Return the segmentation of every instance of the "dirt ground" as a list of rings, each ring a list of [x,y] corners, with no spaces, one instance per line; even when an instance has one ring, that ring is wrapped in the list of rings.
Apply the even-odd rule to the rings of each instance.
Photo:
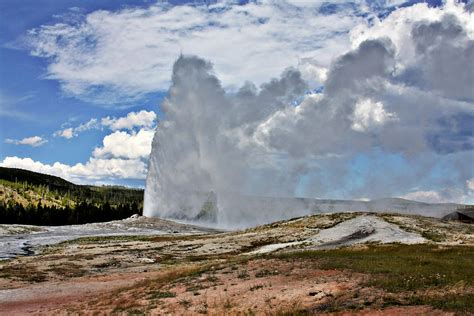
[[[125,236],[85,238],[45,247],[39,255],[19,257],[0,262],[0,315],[21,315],[25,314],[48,315],[58,314],[116,315],[194,315],[198,314],[221,315],[254,314],[259,315],[288,314],[387,315],[451,315],[455,313],[421,304],[399,306],[406,299],[370,284],[371,275],[344,269],[321,268],[318,260],[283,259],[275,256],[254,254],[257,249],[277,243],[299,243],[277,251],[288,252],[315,248],[306,242],[316,234],[358,216],[358,214],[333,214],[301,218],[237,232],[198,234],[193,235]],[[384,215],[383,219],[413,233],[443,240],[437,241],[426,239],[427,243],[443,245],[456,244],[473,245],[473,226],[415,217]],[[363,248],[363,243],[355,243],[350,247]]]
[[[255,314],[257,315],[292,314],[304,309],[310,314],[367,315],[447,315],[451,314],[425,306],[392,307],[381,308],[381,298],[386,294],[382,291],[360,285],[369,278],[366,275],[335,270],[322,270],[306,262],[271,259],[256,259],[243,262],[224,263],[214,262],[212,266],[189,265],[170,268],[160,272],[118,273],[101,276],[73,278],[69,280],[49,282],[41,284],[32,284],[16,289],[7,300],[3,299],[0,303],[0,315],[34,314],[46,315],[70,313],[75,314],[107,314],[190,315],[202,314],[219,315]],[[358,310],[350,310],[359,303],[368,307]],[[350,311],[334,313],[330,311],[334,308]]]

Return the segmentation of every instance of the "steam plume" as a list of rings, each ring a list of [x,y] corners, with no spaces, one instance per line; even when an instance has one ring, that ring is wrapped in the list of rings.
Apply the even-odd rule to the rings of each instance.
[[[435,180],[437,185],[454,188],[464,195],[468,189],[462,186],[472,177],[471,161],[473,147],[474,103],[474,42],[468,29],[466,16],[472,16],[460,5],[453,5],[452,10],[421,7],[425,10],[436,10],[437,15],[415,16],[409,9],[382,23],[404,23],[403,32],[409,31],[405,38],[387,33],[380,36],[381,31],[375,27],[367,30],[354,40],[355,48],[336,59],[329,70],[323,92],[312,92],[297,70],[290,68],[284,71],[280,78],[272,80],[258,88],[247,82],[234,94],[224,91],[209,62],[194,56],[180,56],[173,66],[172,84],[167,98],[161,107],[166,116],[159,124],[153,142],[145,194],[145,215],[190,219],[215,220],[221,225],[244,226],[307,213],[311,211],[306,202],[287,204],[282,200],[256,199],[248,195],[282,197],[299,195],[323,196],[343,188],[341,195],[348,198],[390,196],[418,185],[442,164],[449,165],[452,176]],[[353,166],[361,155],[375,164],[357,180]]]

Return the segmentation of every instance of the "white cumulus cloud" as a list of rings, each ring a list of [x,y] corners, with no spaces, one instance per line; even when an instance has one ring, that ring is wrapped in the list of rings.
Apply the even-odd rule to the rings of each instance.
[[[356,103],[352,120],[353,120],[352,126],[351,126],[353,130],[361,132],[367,131],[382,125],[391,120],[396,120],[396,116],[392,113],[385,111],[383,104],[380,102],[375,102],[370,99],[363,99]]]
[[[30,158],[22,158],[14,156],[7,156],[0,164],[3,167],[19,168],[47,174],[55,175],[77,183],[90,183],[91,181],[105,179],[144,179],[146,175],[146,164],[142,160],[136,159],[116,159],[118,158],[109,159],[91,158],[84,164],[80,163],[73,165],[69,165],[56,162],[52,165],[43,163],[39,161],[35,161]]]
[[[156,116],[155,112],[143,110],[139,112],[132,112],[128,113],[126,117],[114,118],[106,117],[101,120],[101,124],[108,127],[112,130],[117,130],[126,129],[130,130],[136,127],[143,127],[150,128],[154,126],[156,120]]]
[[[100,158],[122,158],[131,159],[148,158],[151,149],[151,145],[154,134],[154,130],[141,129],[137,132],[116,131],[111,134],[104,137],[103,142],[103,146],[95,148],[93,152],[93,157]]]
[[[144,179],[146,175],[148,157],[151,150],[151,145],[154,135],[154,128],[156,116],[154,112],[141,111],[136,113],[132,112],[121,118],[107,118],[100,121],[94,118],[76,127],[69,127],[55,132],[54,136],[63,137],[69,139],[77,136],[82,132],[92,129],[99,129],[105,126],[114,131],[105,136],[100,147],[96,147],[87,162],[70,165],[59,162],[47,164],[28,158],[9,156],[0,161],[0,166],[19,168],[59,176],[77,183],[88,183],[100,181],[112,181],[118,179]],[[17,144],[26,144],[37,147],[47,141],[37,136],[14,141],[7,138],[6,142]],[[134,130],[139,126],[140,130]]]
[[[64,128],[66,129],[56,131],[53,135],[58,137],[62,137],[68,139],[70,139],[78,135],[74,133],[74,129],[71,127],[68,128]]]

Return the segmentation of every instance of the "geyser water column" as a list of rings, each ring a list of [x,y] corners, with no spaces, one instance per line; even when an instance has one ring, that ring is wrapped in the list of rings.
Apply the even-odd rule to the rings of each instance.
[[[164,118],[159,122],[153,142],[146,184],[144,207],[144,215],[149,216],[195,220],[214,220],[225,226],[246,225],[266,221],[268,216],[258,209],[246,209],[243,205],[245,200],[235,197],[245,193],[259,193],[249,182],[249,174],[259,154],[258,144],[241,141],[251,138],[258,125],[276,110],[283,108],[305,91],[306,85],[296,70],[286,70],[280,79],[275,79],[261,87],[260,92],[251,84],[246,84],[235,95],[226,95],[218,79],[213,75],[211,64],[197,57],[187,56],[180,56],[173,66],[172,82],[168,95],[162,105]],[[260,216],[265,216],[260,220],[255,218]]]
[[[211,192],[218,184],[220,159],[226,150],[217,143],[217,137],[219,122],[222,118],[225,107],[229,106],[219,82],[210,72],[211,65],[202,59],[181,56],[175,63],[173,68],[172,83],[167,99],[163,102],[162,109],[165,115],[164,119],[159,124],[153,141],[146,184],[144,207],[144,215],[149,216],[169,217],[185,219],[194,219],[199,217],[208,199],[212,198]]]

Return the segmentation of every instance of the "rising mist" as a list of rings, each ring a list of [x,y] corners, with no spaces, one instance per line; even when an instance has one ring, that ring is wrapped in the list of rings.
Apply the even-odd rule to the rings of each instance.
[[[225,91],[213,70],[211,62],[195,56],[180,56],[173,65],[172,84],[162,107],[164,117],[159,123],[153,142],[145,193],[145,215],[179,219],[212,221],[226,227],[245,226],[306,214],[312,211],[303,203],[274,203],[267,199],[258,200],[249,196],[284,197],[304,196],[317,197],[333,197],[335,192],[342,198],[377,198],[397,195],[430,180],[441,186],[455,188],[443,194],[456,196],[470,194],[465,184],[473,175],[472,169],[474,80],[474,40],[468,24],[473,14],[461,5],[451,3],[442,8],[430,8],[426,5],[418,5],[416,13],[412,8],[403,9],[379,23],[353,33],[353,49],[334,59],[322,87],[310,87],[298,70],[289,67],[280,76],[258,87],[246,81],[239,90]],[[453,176],[431,179],[440,162],[449,166]],[[369,161],[353,167],[361,157]]]

